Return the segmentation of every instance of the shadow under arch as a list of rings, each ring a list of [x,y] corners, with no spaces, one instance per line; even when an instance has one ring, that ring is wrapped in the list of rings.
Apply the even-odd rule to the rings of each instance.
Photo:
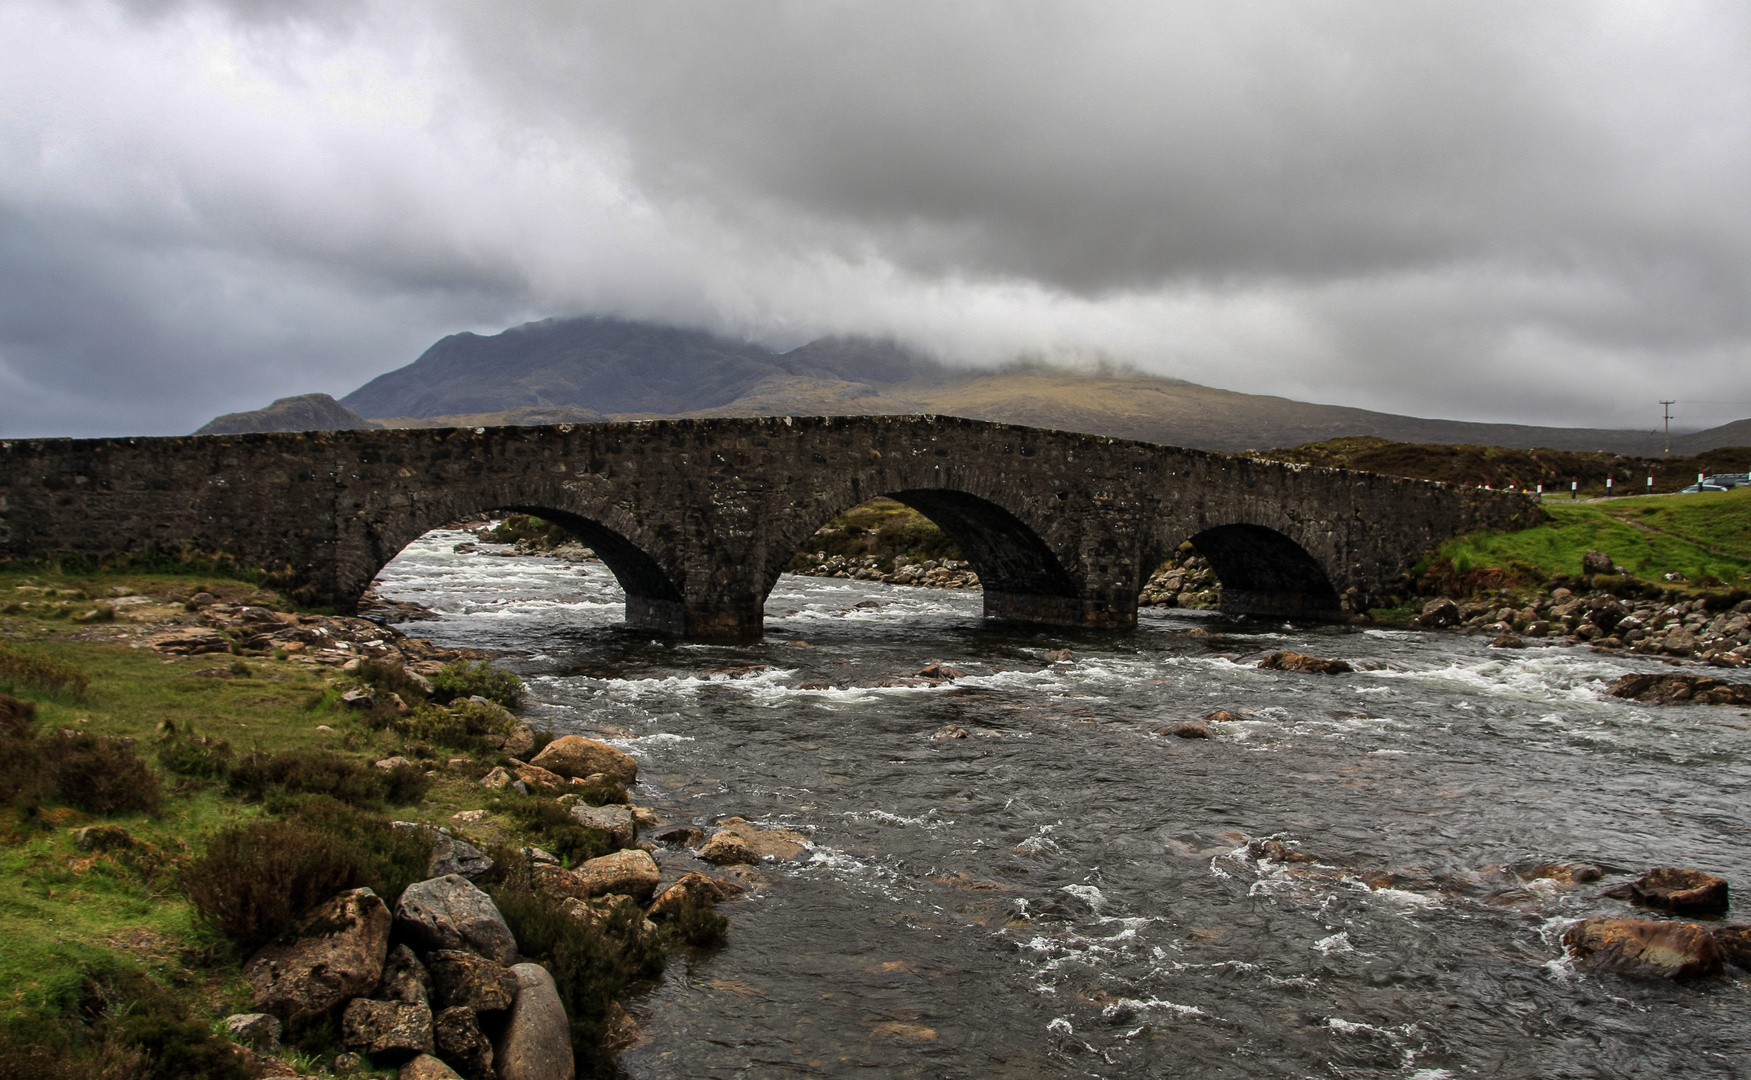
[[[494,510],[533,515],[565,530],[594,552],[615,576],[626,595],[625,619],[628,625],[668,632],[680,632],[686,626],[686,607],[683,593],[654,558],[620,533],[598,522],[580,515],[543,506],[518,504],[498,507]]]
[[[1229,524],[1206,529],[1189,539],[1211,565],[1221,583],[1221,609],[1227,613],[1337,620],[1343,615],[1340,599],[1324,567],[1301,545],[1275,529],[1251,524]]]
[[[999,505],[969,493],[943,489],[909,489],[885,493],[887,497],[911,507],[931,520],[957,545],[980,578],[985,617],[1077,623],[1082,619],[1082,605],[1076,584],[1053,552],[1031,527]]]

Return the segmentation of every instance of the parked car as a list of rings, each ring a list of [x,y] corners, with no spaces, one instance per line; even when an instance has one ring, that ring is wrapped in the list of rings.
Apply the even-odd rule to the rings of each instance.
[[[1740,473],[1736,474],[1715,474],[1706,476],[1703,480],[1704,484],[1717,485],[1730,489],[1742,486],[1751,485],[1751,474]]]
[[[1694,484],[1688,487],[1681,489],[1680,493],[1721,492],[1725,492],[1732,489],[1728,487],[1712,483],[1704,483],[1700,484]]]

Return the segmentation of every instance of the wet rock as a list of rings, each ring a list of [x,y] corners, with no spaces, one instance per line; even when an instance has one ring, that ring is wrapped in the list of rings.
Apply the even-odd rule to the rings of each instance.
[[[574,1065],[566,1014],[551,975],[538,965],[525,963],[511,968],[518,980],[519,988],[509,1021],[494,1048],[499,1080],[574,1080]]]
[[[509,964],[516,959],[516,944],[502,916],[489,896],[460,875],[447,875],[409,886],[404,892],[396,914],[396,924],[428,947],[471,951],[502,964]]]
[[[1594,575],[1598,574],[1611,575],[1618,573],[1618,569],[1609,555],[1603,552],[1595,550],[1589,550],[1582,556],[1581,570],[1584,575]]]
[[[1525,647],[1525,642],[1519,635],[1511,631],[1504,631],[1491,642],[1490,648],[1504,648],[1517,649]]]
[[[1075,658],[1073,651],[1067,647],[1059,649],[1051,650],[1046,654],[1048,661],[1055,663],[1069,663],[1074,662]]]
[[[1199,721],[1189,721],[1166,726],[1158,730],[1157,734],[1185,739],[1212,739],[1212,733],[1207,724]]]
[[[606,832],[617,845],[627,847],[635,843],[637,838],[637,822],[631,811],[626,806],[610,805],[595,807],[584,805],[575,805],[570,811],[580,824]]]
[[[1729,926],[1714,930],[1713,935],[1724,960],[1732,963],[1741,968],[1751,970],[1751,926]]]
[[[1313,856],[1297,850],[1282,841],[1274,839],[1256,839],[1248,842],[1247,849],[1248,855],[1256,860],[1267,860],[1282,863],[1313,863],[1318,860]]]
[[[690,872],[679,879],[658,895],[646,910],[646,917],[653,919],[667,918],[676,914],[688,898],[709,904],[716,904],[741,894],[744,890],[739,884],[711,878],[703,873]]]
[[[1612,696],[1654,704],[1674,704],[1693,703],[1738,706],[1751,705],[1751,685],[1736,683],[1708,676],[1671,673],[1635,673],[1619,677],[1606,690]]]
[[[1684,981],[1719,977],[1722,973],[1722,954],[1713,936],[1704,928],[1693,923],[1667,921],[1594,918],[1575,924],[1563,934],[1563,944],[1581,965],[1626,976]]]
[[[282,1029],[280,1021],[268,1013],[250,1013],[246,1014],[236,1014],[226,1017],[223,1023],[227,1033],[232,1040],[258,1054],[273,1055],[279,1051]]]
[[[586,861],[574,870],[573,874],[581,880],[588,895],[593,896],[609,893],[623,894],[643,899],[649,898],[660,881],[660,871],[656,863],[648,853],[637,849],[627,849]]]
[[[379,1001],[365,998],[354,998],[342,1013],[342,1040],[349,1048],[366,1053],[391,1057],[429,1053],[434,1049],[433,1018],[430,1009],[423,1004]]]
[[[1459,607],[1452,599],[1439,598],[1426,603],[1416,621],[1417,626],[1428,628],[1450,627],[1461,622]]]
[[[791,830],[758,828],[737,816],[719,822],[719,828],[699,851],[700,859],[722,865],[759,862],[765,859],[803,861],[808,857],[811,846],[805,837]]]
[[[427,1004],[430,999],[431,981],[427,969],[406,945],[398,945],[389,952],[380,982],[372,996],[378,999],[408,1004]]]
[[[682,826],[669,829],[655,835],[655,839],[661,843],[674,844],[686,847],[696,847],[704,841],[705,835],[703,830],[695,826]]]
[[[1302,673],[1331,674],[1347,673],[1353,671],[1353,667],[1346,661],[1320,658],[1291,651],[1280,651],[1272,654],[1257,664],[1258,668]]]
[[[965,728],[955,724],[948,724],[938,730],[931,735],[931,739],[940,741],[947,740],[965,739],[971,736]]]
[[[934,662],[915,672],[916,676],[928,679],[944,681],[950,681],[963,677],[963,673],[957,669],[939,662]]]
[[[1523,881],[1548,880],[1567,885],[1584,884],[1599,880],[1604,876],[1603,870],[1596,865],[1581,863],[1541,863],[1515,870],[1517,874]]]
[[[497,1012],[511,1007],[516,991],[516,981],[506,967],[470,952],[459,950],[434,950],[428,957],[434,1003],[438,1009],[465,1007],[475,1012]]]
[[[1231,712],[1224,710],[1217,710],[1201,718],[1206,722],[1222,723],[1227,722],[1237,722],[1241,720],[1241,717]]]
[[[532,764],[567,777],[583,778],[595,773],[606,773],[626,785],[633,784],[637,775],[637,761],[628,754],[604,743],[574,735],[566,735],[552,741],[532,760]]]
[[[368,887],[345,892],[309,911],[285,940],[265,946],[246,963],[243,974],[252,987],[255,1006],[290,1021],[321,1015],[346,999],[370,991],[379,982],[387,956],[391,919],[384,902]]]
[[[404,1064],[399,1071],[397,1080],[463,1080],[463,1078],[440,1059],[429,1054],[421,1054]]]
[[[434,1040],[438,1053],[468,1080],[495,1080],[493,1046],[481,1029],[477,1016],[472,1009],[458,1006],[445,1009],[434,1018]],[[515,989],[516,979],[507,971],[511,987]]]
[[[1724,879],[1697,870],[1678,868],[1657,868],[1649,871],[1641,878],[1609,890],[1604,895],[1658,910],[1681,914],[1716,914],[1726,911],[1729,905],[1729,885]]]

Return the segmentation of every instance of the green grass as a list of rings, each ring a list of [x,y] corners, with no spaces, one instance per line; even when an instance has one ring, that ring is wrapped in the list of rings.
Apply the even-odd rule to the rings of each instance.
[[[874,554],[882,570],[891,572],[895,556],[905,555],[913,561],[962,559],[963,555],[951,539],[925,515],[893,499],[879,497],[859,505],[831,520],[805,542],[787,568],[794,571],[808,569],[815,564],[807,557],[823,551],[829,557],[840,555],[853,559]]]
[[[1434,554],[1431,564],[1450,563],[1454,574],[1465,575],[1488,567],[1505,570],[1509,584],[1532,585],[1558,575],[1579,576],[1583,554],[1590,550],[1602,550],[1637,578],[1663,583],[1665,573],[1681,573],[1690,585],[1714,582],[1742,588],[1751,577],[1751,490],[1728,493],[1627,498],[1609,503],[1544,504],[1550,520],[1527,530],[1510,533],[1475,533],[1447,542]],[[1629,523],[1636,520],[1665,531],[1653,533]],[[1745,553],[1728,555],[1712,554],[1711,548]]]

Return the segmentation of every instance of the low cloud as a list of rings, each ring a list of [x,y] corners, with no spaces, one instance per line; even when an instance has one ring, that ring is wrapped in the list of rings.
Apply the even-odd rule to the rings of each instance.
[[[1073,363],[1102,360],[1234,389],[1453,418],[1653,427],[1660,397],[1684,398],[1697,427],[1751,411],[1707,402],[1738,399],[1751,341],[1751,16],[1741,4],[1376,5],[766,4],[156,3],[9,1],[0,9],[0,248],[0,435],[187,432],[215,414],[314,389],[341,395],[455,330],[493,331],[529,318],[588,312],[660,319],[789,346],[823,333],[886,334],[968,365],[1033,356]]]

